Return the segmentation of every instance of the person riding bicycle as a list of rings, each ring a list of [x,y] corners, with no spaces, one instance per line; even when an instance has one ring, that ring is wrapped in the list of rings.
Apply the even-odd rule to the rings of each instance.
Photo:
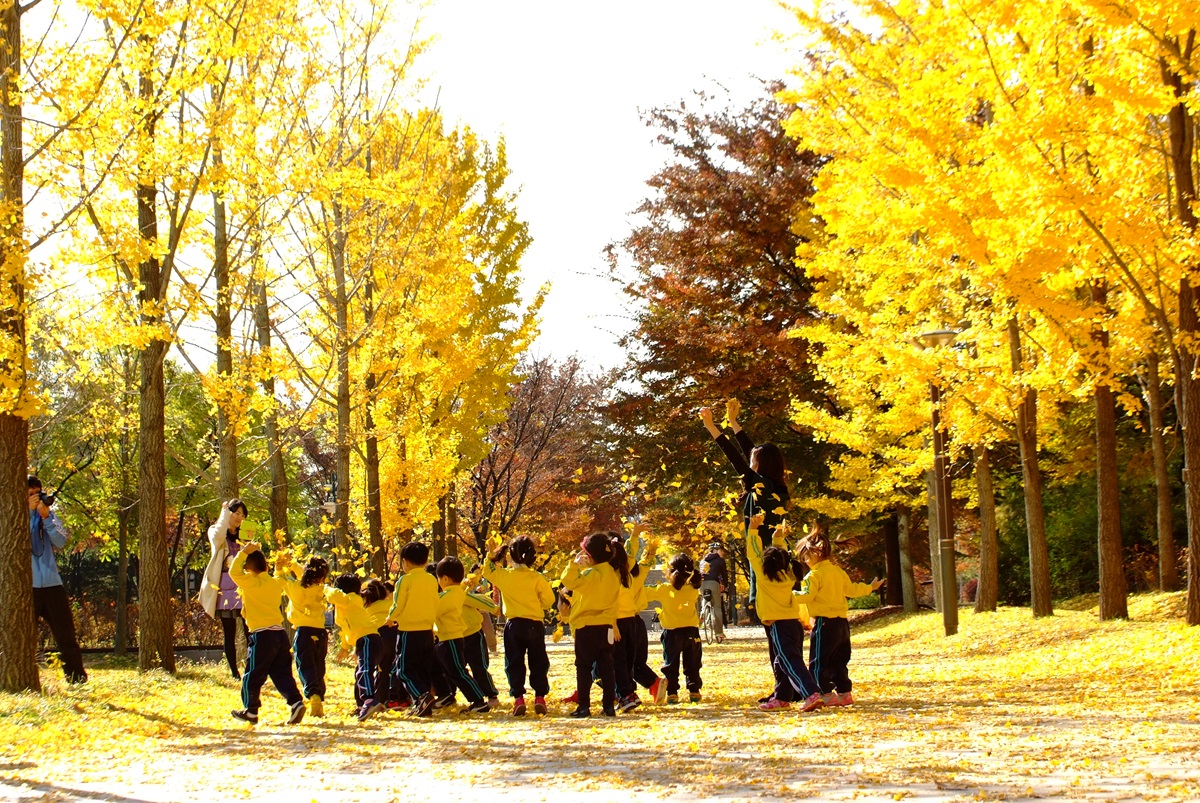
[[[727,563],[724,555],[725,549],[720,543],[715,542],[710,545],[708,554],[704,557],[701,563],[702,581],[701,594],[709,597],[714,610],[714,627],[717,642],[724,642],[724,603],[723,596],[727,582]]]

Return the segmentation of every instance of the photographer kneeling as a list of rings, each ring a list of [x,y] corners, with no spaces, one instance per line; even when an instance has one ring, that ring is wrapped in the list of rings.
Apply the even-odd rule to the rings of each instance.
[[[30,515],[29,521],[32,547],[33,595],[35,626],[38,619],[44,620],[49,626],[62,660],[65,675],[69,683],[84,683],[87,679],[76,635],[70,603],[58,571],[54,552],[65,545],[67,539],[58,517],[49,509],[54,499],[43,493],[41,481],[34,475],[27,479],[27,487]]]

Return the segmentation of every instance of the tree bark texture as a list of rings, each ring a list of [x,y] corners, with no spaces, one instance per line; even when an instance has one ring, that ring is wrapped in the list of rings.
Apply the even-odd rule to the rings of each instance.
[[[229,409],[231,401],[237,395],[230,392],[233,378],[231,299],[228,254],[228,229],[226,205],[220,193],[214,191],[214,273],[216,289],[215,325],[217,341],[216,348],[216,366],[218,377],[217,428],[219,459],[219,493],[222,504],[239,495],[238,460],[238,447],[235,422],[238,413]],[[213,153],[214,167],[219,169],[222,163],[220,147],[215,147]]]
[[[980,530],[979,573],[975,604],[975,612],[993,612],[997,609],[999,581],[997,522],[990,450],[986,447],[975,447],[974,452],[974,469],[979,507]]]
[[[903,600],[901,561],[900,555],[901,551],[898,528],[896,519],[893,515],[884,521],[882,531],[885,548],[886,576],[886,586],[884,604],[889,605],[901,605]]]
[[[1115,397],[1106,376],[1101,376],[1094,388],[1097,484],[1098,541],[1100,587],[1099,615],[1102,621],[1128,617],[1126,581],[1125,577],[1121,528],[1117,450]],[[1107,310],[1107,288],[1101,281],[1092,285],[1092,302]],[[1098,328],[1093,331],[1093,340],[1107,358],[1109,348],[1109,335],[1106,329]]]
[[[917,613],[918,605],[913,568],[911,545],[911,513],[906,509],[902,508],[896,512],[896,521],[900,553],[901,584],[902,592],[902,603],[906,613]]]
[[[1172,496],[1168,466],[1163,406],[1160,379],[1160,361],[1158,353],[1152,349],[1147,361],[1145,389],[1149,419],[1149,424],[1156,489],[1156,523],[1159,563],[1159,580],[1160,590],[1165,592],[1179,590],[1179,580],[1173,528]]]
[[[269,471],[271,486],[269,507],[272,531],[277,534],[282,533],[286,541],[289,535],[288,509],[289,484],[281,435],[278,424],[278,415],[275,403],[275,379],[269,371],[260,384],[264,395],[270,399],[270,406],[263,420],[263,432],[269,453]],[[265,282],[256,282],[256,300],[255,321],[260,352],[269,356],[272,346],[271,324]]]

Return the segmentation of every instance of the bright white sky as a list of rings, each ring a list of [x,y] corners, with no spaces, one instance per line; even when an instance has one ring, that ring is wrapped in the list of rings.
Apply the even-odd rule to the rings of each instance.
[[[762,91],[755,78],[781,79],[798,58],[770,39],[772,31],[794,31],[796,21],[771,0],[608,0],[599,4],[558,0],[438,0],[428,12],[426,30],[440,38],[419,64],[449,121],[466,123],[489,139],[504,134],[514,181],[522,187],[518,210],[529,223],[534,241],[525,263],[527,298],[545,281],[552,282],[536,351],[561,358],[576,353],[594,368],[616,367],[623,359],[617,339],[630,328],[626,299],[608,278],[601,249],[629,233],[632,212],[647,192],[644,182],[665,162],[666,150],[653,142],[654,132],[643,124],[638,112],[687,99],[694,90],[728,88],[735,104],[745,103]]]

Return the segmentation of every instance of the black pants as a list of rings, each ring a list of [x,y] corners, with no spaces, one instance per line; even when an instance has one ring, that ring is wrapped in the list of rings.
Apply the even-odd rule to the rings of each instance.
[[[591,625],[574,629],[575,661],[577,680],[578,704],[580,709],[590,709],[591,678],[593,664],[595,664],[601,681],[603,706],[606,711],[615,707],[615,680],[613,660],[612,628],[607,625]]]
[[[397,644],[397,652],[393,669],[393,680],[402,684],[414,701],[423,695],[431,692],[436,660],[433,633],[429,631],[400,631]]]
[[[846,693],[853,689],[848,673],[848,666],[851,656],[851,646],[848,620],[844,618],[815,617],[814,625],[810,645],[810,670],[823,693],[835,692]]]
[[[297,672],[305,697],[319,696],[324,698],[326,694],[325,674],[328,649],[328,632],[322,627],[301,626],[296,628],[293,642]]]
[[[244,619],[239,610],[235,612],[227,612],[223,615],[217,614],[222,627],[224,653],[231,672],[236,679],[240,675],[237,663],[236,640],[236,633],[237,623],[240,621],[248,643],[250,633]]]
[[[484,700],[484,693],[469,672],[464,658],[465,648],[463,637],[438,642],[436,646],[436,653],[447,679],[453,688],[460,690],[470,703],[474,704]]]
[[[384,700],[378,697],[376,687],[376,676],[380,666],[380,657],[383,651],[382,640],[378,632],[361,637],[355,644],[356,665],[355,676],[355,696],[356,704],[361,707],[366,701],[383,702]]]
[[[87,675],[83,666],[81,652],[77,640],[70,603],[64,586],[58,585],[49,587],[33,589],[33,604],[35,629],[39,618],[48,624],[63,665],[64,673],[68,682],[75,683],[87,682]]]
[[[384,625],[379,630],[381,641],[380,660],[375,682],[377,698],[381,701],[390,701],[401,702],[409,700],[409,694],[402,684],[394,682],[392,674],[396,656],[399,631],[397,627]]]
[[[489,657],[486,640],[484,634],[481,630],[463,637],[464,647],[464,660],[472,676],[486,697],[491,698],[498,697],[498,692],[489,671]]]
[[[532,619],[515,618],[506,621],[503,632],[503,644],[505,660],[505,672],[512,696],[516,699],[525,695],[526,665],[527,660],[530,685],[535,696],[544,697],[549,693],[548,671],[550,666],[545,643],[544,623]]]
[[[698,693],[702,687],[700,672],[702,664],[702,645],[698,627],[685,627],[663,630],[660,638],[662,643],[664,662],[662,670],[667,682],[667,690],[669,695],[677,694],[680,686],[679,680],[681,667],[683,672],[689,692]]]
[[[787,703],[797,699],[803,699],[820,691],[803,658],[803,646],[804,630],[798,619],[776,620],[766,628],[769,642],[772,667],[776,682],[774,697]]]
[[[648,634],[645,622],[640,615],[616,620],[621,639],[614,645],[614,673],[617,697],[622,698],[634,693],[639,684],[648,690],[660,677],[648,666]],[[593,667],[593,678],[599,680],[598,672]]]
[[[268,676],[289,705],[294,705],[303,699],[292,673],[292,656],[286,632],[282,630],[259,630],[249,634],[247,665],[242,677],[242,701],[245,709],[256,715],[261,705],[260,692]]]

